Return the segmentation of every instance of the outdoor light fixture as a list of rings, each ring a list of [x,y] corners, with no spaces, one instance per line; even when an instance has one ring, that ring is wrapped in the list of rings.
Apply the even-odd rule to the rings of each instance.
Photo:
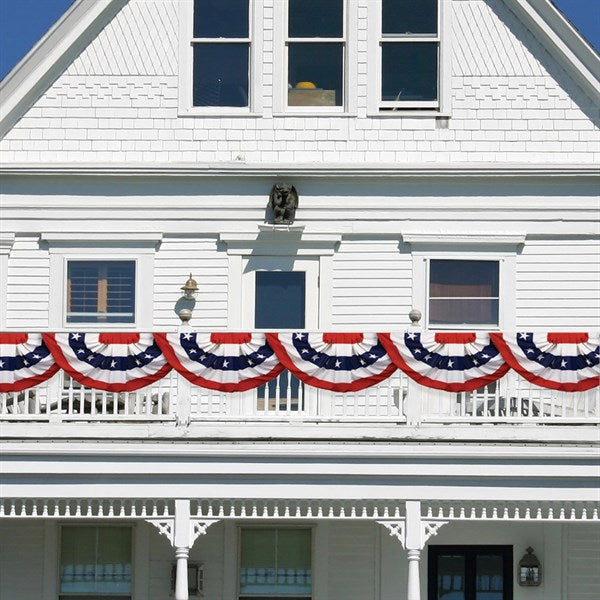
[[[198,292],[198,286],[196,280],[194,280],[191,272],[188,279],[182,287],[180,288],[183,293],[183,297],[189,300],[193,300]]]
[[[518,564],[518,582],[520,586],[539,586],[541,583],[541,565],[539,560],[533,553],[533,548],[531,547],[526,548],[527,553],[521,559]]]

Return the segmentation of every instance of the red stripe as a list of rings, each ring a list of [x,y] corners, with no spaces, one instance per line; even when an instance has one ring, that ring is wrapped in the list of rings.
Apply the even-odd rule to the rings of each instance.
[[[210,339],[212,343],[217,344],[243,344],[251,342],[251,333],[246,333],[215,332],[211,334]]]
[[[34,387],[50,379],[59,369],[59,364],[53,363],[44,373],[28,378],[21,379],[10,383],[4,383],[0,384],[0,393],[17,392]]]
[[[497,371],[488,375],[462,382],[448,383],[429,378],[415,371],[406,363],[398,350],[389,333],[378,333],[378,337],[394,364],[408,376],[421,385],[430,388],[451,392],[473,391],[499,379],[505,375],[509,369],[509,365],[504,363],[499,367]]]
[[[363,342],[363,333],[342,333],[330,332],[328,333],[323,333],[323,342],[326,344],[355,344]]]
[[[0,344],[22,344],[27,342],[28,337],[28,333],[0,333]]]
[[[476,334],[473,332],[436,332],[435,335],[435,342],[442,344],[459,344],[474,343],[476,340]]]
[[[113,332],[108,333],[100,333],[98,339],[99,343],[104,344],[131,344],[139,342],[140,338],[139,333],[133,332],[125,332],[121,333]]]
[[[300,370],[290,357],[280,340],[277,333],[265,333],[266,337],[269,344],[276,354],[278,358],[285,367],[299,379],[305,383],[314,387],[342,393],[362,390],[377,384],[391,376],[396,371],[396,367],[392,362],[379,374],[357,380],[350,383],[336,383],[320,379],[309,375]]]
[[[582,332],[549,332],[547,335],[547,341],[552,344],[562,344],[560,343],[572,344],[587,343],[589,338],[588,333]]]

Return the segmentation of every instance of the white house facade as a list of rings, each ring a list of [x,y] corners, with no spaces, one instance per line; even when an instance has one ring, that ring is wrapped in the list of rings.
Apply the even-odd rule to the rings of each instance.
[[[548,0],[79,0],[0,85],[2,224],[0,230],[0,492],[0,597],[4,600],[541,600],[593,600],[600,597],[599,387],[600,273],[599,265],[600,59]]]

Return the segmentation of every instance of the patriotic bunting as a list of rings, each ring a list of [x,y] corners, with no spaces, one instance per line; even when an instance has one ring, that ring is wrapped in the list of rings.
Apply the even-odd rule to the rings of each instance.
[[[599,385],[600,375],[599,336],[591,336],[587,333],[543,333],[519,332],[517,333],[491,333],[492,339],[509,365],[527,380],[542,387],[569,392],[578,392],[588,390]]]
[[[113,392],[133,391],[146,386],[164,377],[171,369],[164,356],[150,333],[43,333],[44,339],[59,366],[79,383],[92,388]]]
[[[52,356],[49,349],[43,341],[41,333],[0,333],[0,392],[17,392],[38,385],[53,376],[59,369]]]
[[[275,351],[280,361],[299,379],[314,387],[340,392],[347,392],[361,390],[376,384],[390,376],[396,369],[375,334],[348,333],[317,333],[298,332],[294,333],[267,333],[267,340]]]
[[[423,386],[451,392],[471,391],[495,381],[503,376],[509,368],[497,349],[491,342],[488,333],[459,333],[409,332],[405,333],[379,333],[379,338],[394,363],[411,378]]]
[[[156,334],[156,340],[170,363],[180,374],[194,384],[206,388],[227,392],[243,391],[255,388],[275,378],[285,368],[279,362],[272,349],[266,342],[264,333],[201,333],[187,332],[174,334]]]

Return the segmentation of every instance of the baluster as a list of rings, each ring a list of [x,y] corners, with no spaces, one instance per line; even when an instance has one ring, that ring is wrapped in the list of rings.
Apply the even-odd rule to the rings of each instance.
[[[298,411],[302,411],[302,412],[306,411],[307,408],[304,403],[305,403],[304,390],[304,386],[303,382],[299,382],[298,391]]]
[[[2,414],[6,414],[8,412],[7,407],[7,393],[0,393],[0,411]]]
[[[276,381],[275,398],[275,412],[279,413],[280,411],[281,389],[281,374],[277,377]],[[289,374],[288,377],[289,379]]]
[[[287,384],[285,392],[286,402],[286,415],[290,415],[292,408],[292,373],[288,373]]]

